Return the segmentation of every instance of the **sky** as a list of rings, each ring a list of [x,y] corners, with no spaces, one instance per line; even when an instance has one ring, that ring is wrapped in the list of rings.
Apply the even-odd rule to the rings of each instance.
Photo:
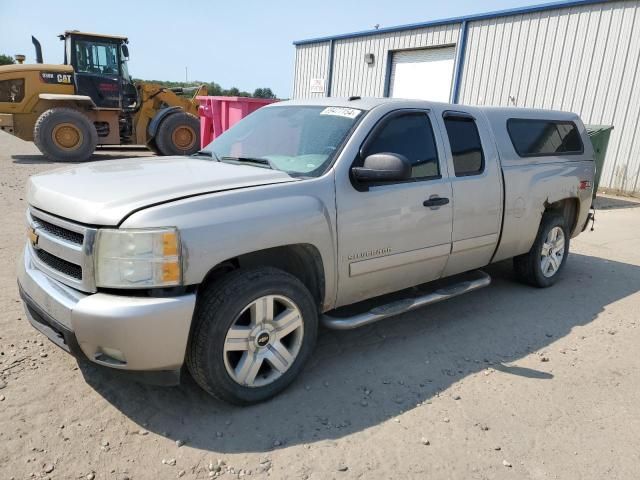
[[[226,88],[235,87],[250,92],[259,87],[269,87],[281,98],[291,97],[295,49],[292,41],[371,29],[378,23],[381,28],[541,3],[545,0],[455,0],[441,1],[411,0],[373,1],[325,0],[315,3],[299,0],[246,1],[158,0],[110,0],[103,2],[88,0],[0,0],[0,54],[26,54],[28,63],[35,62],[31,34],[41,41],[45,63],[63,63],[63,47],[57,36],[67,29],[128,36],[130,54],[129,71],[135,78],[181,81],[188,75],[188,80],[214,81]]]

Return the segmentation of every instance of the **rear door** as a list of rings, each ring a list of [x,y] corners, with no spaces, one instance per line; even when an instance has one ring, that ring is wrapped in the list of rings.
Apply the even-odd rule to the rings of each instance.
[[[344,305],[439,278],[443,272],[451,247],[452,207],[450,201],[452,193],[442,143],[439,135],[434,135],[432,114],[424,109],[395,110],[381,119],[369,134],[352,166],[361,165],[365,157],[374,153],[387,152],[402,154],[413,163],[412,177],[409,181],[369,185],[362,185],[338,182],[336,201],[338,206],[337,225],[339,259],[338,264],[339,284],[337,304]],[[428,202],[435,198],[447,199],[442,205],[429,206]]]
[[[490,129],[484,116],[475,115],[465,110],[444,110],[438,117],[443,134],[448,165],[451,173],[451,184],[453,195],[453,213],[452,251],[443,275],[447,276],[482,267],[489,263],[497,246],[501,225],[503,200],[502,177],[497,150]]]

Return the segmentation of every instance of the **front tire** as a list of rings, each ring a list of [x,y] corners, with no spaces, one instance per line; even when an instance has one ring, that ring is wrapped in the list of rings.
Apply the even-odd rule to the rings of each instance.
[[[218,398],[234,404],[245,405],[257,403],[271,398],[286,388],[300,372],[313,351],[317,337],[318,315],[314,299],[306,287],[296,277],[275,268],[264,267],[250,270],[236,270],[209,286],[201,293],[194,317],[194,326],[187,353],[186,364],[194,379],[205,391]]]
[[[555,284],[566,262],[569,252],[570,235],[564,217],[558,214],[544,214],[542,220],[536,240],[528,253],[514,258],[514,266],[517,277],[525,283],[541,288],[545,288]]]
[[[155,139],[155,144],[161,155],[191,155],[197,152],[200,148],[200,123],[198,117],[185,112],[176,112],[168,115],[159,125]]]
[[[97,131],[92,123],[82,112],[69,108],[52,108],[42,113],[34,125],[34,142],[45,157],[52,161],[78,162],[88,160],[94,151],[98,141]]]

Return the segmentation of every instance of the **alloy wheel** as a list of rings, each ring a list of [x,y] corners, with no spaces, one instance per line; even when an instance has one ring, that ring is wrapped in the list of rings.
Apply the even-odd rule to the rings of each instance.
[[[293,364],[300,350],[304,333],[304,326],[301,311],[290,298],[279,295],[267,295],[259,298],[247,305],[234,321],[229,329],[225,338],[223,352],[226,371],[235,382],[246,387],[260,387],[271,384],[283,375]]]
[[[541,257],[541,270],[544,276],[547,278],[554,276],[562,264],[565,253],[565,237],[563,229],[559,226],[554,226],[549,232],[542,246]]]

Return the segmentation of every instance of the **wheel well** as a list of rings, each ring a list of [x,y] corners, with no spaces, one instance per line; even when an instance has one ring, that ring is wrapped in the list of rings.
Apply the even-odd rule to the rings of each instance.
[[[576,225],[579,208],[579,200],[576,198],[567,198],[551,203],[546,203],[544,213],[557,213],[563,216],[570,231],[571,235],[573,235],[577,225]]]
[[[323,262],[319,252],[314,246],[307,244],[296,244],[270,248],[249,253],[226,260],[213,267],[206,275],[200,287],[208,285],[218,280],[231,271],[240,268],[252,268],[264,266],[268,266],[280,269],[298,278],[310,291],[319,307],[323,305],[325,293],[325,283]]]

